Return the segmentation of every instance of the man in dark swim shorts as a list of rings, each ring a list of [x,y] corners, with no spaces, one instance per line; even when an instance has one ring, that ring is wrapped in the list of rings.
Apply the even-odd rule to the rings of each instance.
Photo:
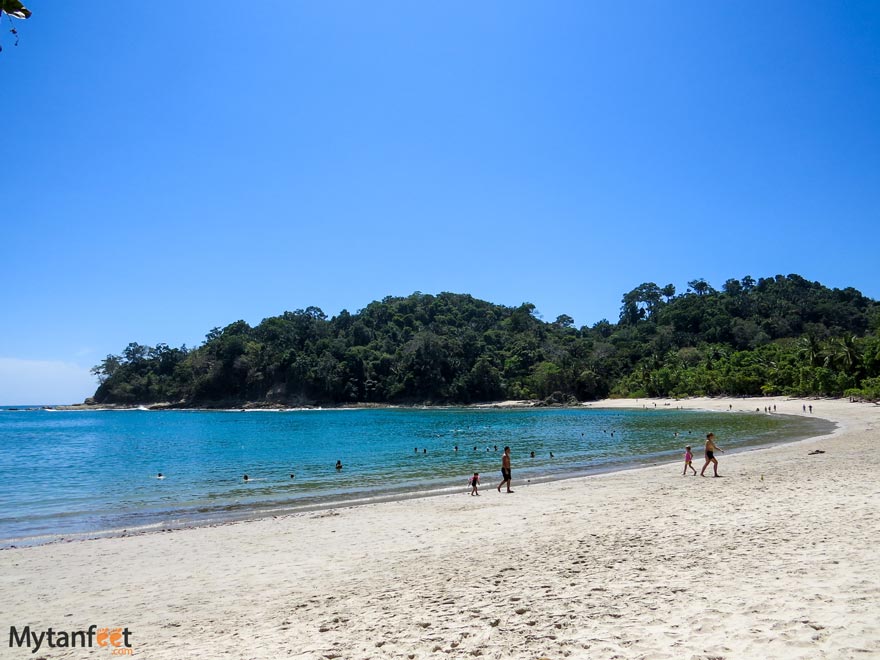
[[[496,489],[500,492],[502,486],[506,484],[508,493],[514,493],[511,489],[511,480],[510,449],[508,445],[504,449],[504,453],[502,457],[502,480]]]
[[[724,452],[724,450],[717,446],[714,441],[715,438],[714,433],[708,433],[705,445],[705,462],[701,472],[701,476],[705,476],[704,473],[710,462],[713,464],[714,476],[719,477],[717,469],[718,463],[714,456],[714,451],[719,451]]]

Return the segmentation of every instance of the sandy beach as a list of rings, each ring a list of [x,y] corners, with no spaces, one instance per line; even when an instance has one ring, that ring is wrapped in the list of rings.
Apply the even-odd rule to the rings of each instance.
[[[880,457],[874,448],[880,440],[880,406],[836,400],[806,400],[779,398],[604,401],[591,407],[675,406],[737,412],[776,405],[778,413],[803,415],[802,405],[839,424],[833,435],[755,451],[719,455],[721,479],[683,476],[681,463],[534,485],[517,482],[517,455],[513,456],[514,495],[496,493],[497,474],[484,475],[480,498],[457,494],[138,536],[46,545],[0,552],[0,624],[38,631],[128,627],[134,656],[149,658],[651,658],[880,658]],[[8,638],[0,644],[1,658],[76,658],[108,656],[109,648],[9,648]],[[695,442],[695,467],[702,467],[703,447]]]

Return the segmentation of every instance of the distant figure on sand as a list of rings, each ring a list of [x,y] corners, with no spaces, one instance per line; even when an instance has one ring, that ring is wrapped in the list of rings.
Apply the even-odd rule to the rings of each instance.
[[[719,477],[717,469],[718,463],[714,456],[714,451],[720,451],[724,454],[724,450],[717,446],[714,441],[715,437],[714,433],[708,433],[705,445],[705,462],[700,474],[703,476],[706,469],[711,462],[713,465],[714,476]]]
[[[341,460],[337,460],[337,462],[335,468],[337,471],[341,471],[343,468],[343,464],[342,466]]]
[[[506,484],[508,493],[514,493],[511,489],[511,484],[512,478],[510,458],[510,450],[509,446],[505,446],[502,458],[502,480],[497,488],[498,492],[501,492],[501,487]]]
[[[694,475],[696,476],[696,471],[692,464],[693,457],[690,445],[686,446],[685,459],[685,464],[683,472],[683,475],[685,475],[689,467],[692,470]]]
[[[479,496],[478,487],[480,481],[479,478],[479,473],[475,472],[473,476],[470,481],[470,484],[472,488],[471,492],[471,496]]]

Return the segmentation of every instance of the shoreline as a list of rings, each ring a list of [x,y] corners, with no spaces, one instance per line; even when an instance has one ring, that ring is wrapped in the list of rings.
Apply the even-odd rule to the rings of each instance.
[[[165,520],[144,521],[140,524],[77,532],[73,531],[4,538],[0,542],[0,551],[57,544],[90,541],[109,538],[124,538],[262,520],[302,516],[317,512],[455,495],[468,490],[459,484],[459,479],[451,477],[444,481],[416,487],[407,485],[359,491],[340,495],[317,496],[301,500],[260,502],[214,511],[189,512],[179,511]],[[597,477],[609,474],[673,465],[678,459],[648,455],[635,456],[633,462],[561,468],[535,475],[528,471],[521,478],[526,480],[525,487]],[[658,403],[660,407],[646,408],[658,412],[682,409],[711,413],[732,412],[710,407],[682,407],[682,400],[662,399],[635,400],[618,399],[589,403],[578,406],[554,406],[553,409],[591,410],[624,410],[641,411],[645,406],[638,401]],[[734,455],[826,437],[835,431],[829,433],[789,436],[783,434],[782,439],[731,448],[727,454]],[[525,402],[509,401],[469,406],[445,406],[431,408],[457,410],[513,409],[532,408]],[[750,409],[734,409],[733,414],[756,414]],[[777,411],[776,417],[795,416]],[[238,412],[210,410],[207,412]],[[121,410],[138,410],[133,407]],[[203,412],[197,409],[186,412]]]
[[[880,488],[875,477],[880,458],[874,448],[880,439],[880,410],[871,404],[811,400],[820,416],[839,424],[830,434],[719,457],[722,479],[681,476],[680,466],[665,464],[525,487],[514,480],[515,495],[499,494],[487,483],[480,498],[452,495],[367,505],[143,535],[13,549],[0,554],[6,597],[0,605],[0,618],[11,625],[78,629],[93,624],[129,626],[136,654],[161,659],[193,654],[257,658],[433,658],[470,657],[532,659],[544,657],[695,658],[860,658],[880,654],[880,589],[873,577],[880,568],[876,534],[880,520]],[[678,404],[717,411],[738,399],[698,399]],[[745,399],[755,405],[799,406],[808,399]],[[81,649],[52,649],[52,658],[82,658]],[[9,657],[33,657],[21,648]]]
[[[463,404],[401,403],[376,403],[364,402],[345,404],[305,404],[297,406],[276,404],[264,401],[246,402],[240,405],[190,406],[172,402],[119,404],[94,404],[82,403],[59,405],[4,406],[0,409],[12,411],[61,411],[65,412],[86,411],[98,412],[111,411],[147,411],[151,412],[174,411],[213,412],[286,412],[332,410],[465,409],[507,409],[530,408],[579,409],[587,407],[606,408],[637,408],[640,401],[663,402],[668,406],[681,406],[695,400],[732,402],[739,401],[846,401],[842,398],[817,396],[807,397],[780,395],[763,397],[695,396],[680,398],[610,398],[592,401],[584,401],[576,404],[546,403],[541,400],[510,400]],[[880,402],[850,400],[846,402],[868,404],[880,407]]]
[[[169,412],[293,412],[329,410],[442,410],[451,409],[470,410],[537,408],[559,410],[579,410],[584,408],[613,409],[625,408],[637,410],[641,401],[660,402],[672,409],[679,407],[690,410],[696,409],[688,404],[694,401],[754,402],[793,401],[840,401],[846,403],[880,406],[880,402],[847,400],[837,397],[801,397],[793,396],[741,397],[704,397],[694,396],[682,398],[599,399],[595,401],[583,401],[576,404],[558,403],[546,403],[537,400],[525,399],[479,403],[424,404],[412,403],[355,403],[351,404],[286,406],[264,402],[249,402],[241,406],[217,407],[184,406],[170,403],[136,404],[94,404],[76,403],[67,405],[3,406],[0,411],[23,412],[51,411],[56,412],[109,412],[114,411]],[[726,412],[724,410],[708,407],[700,409],[709,412]]]

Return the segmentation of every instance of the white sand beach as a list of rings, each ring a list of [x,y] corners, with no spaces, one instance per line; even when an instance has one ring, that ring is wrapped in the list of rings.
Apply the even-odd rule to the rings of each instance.
[[[776,399],[695,399],[657,404],[735,412],[777,405],[777,413],[802,414],[802,404],[840,425],[833,435],[756,451],[719,455],[721,479],[682,476],[680,463],[536,485],[517,483],[517,455],[513,456],[514,495],[495,492],[496,474],[485,475],[481,498],[457,494],[131,537],[56,544],[0,552],[0,623],[5,637],[10,626],[79,631],[91,625],[128,627],[135,656],[152,659],[191,658],[684,658],[880,658],[880,416],[880,406],[836,400]],[[0,658],[105,658],[109,649],[10,648],[5,638],[0,645]],[[594,402],[593,407],[641,407],[645,400]],[[702,464],[702,445],[694,446],[698,472]]]

